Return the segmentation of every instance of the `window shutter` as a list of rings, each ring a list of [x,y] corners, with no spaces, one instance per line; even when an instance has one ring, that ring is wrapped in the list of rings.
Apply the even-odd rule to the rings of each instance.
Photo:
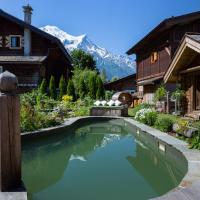
[[[5,38],[5,45],[6,47],[10,47],[10,38],[11,37],[7,36]]]
[[[24,47],[24,38],[25,37],[21,36],[20,41],[21,42],[20,46],[23,47]]]

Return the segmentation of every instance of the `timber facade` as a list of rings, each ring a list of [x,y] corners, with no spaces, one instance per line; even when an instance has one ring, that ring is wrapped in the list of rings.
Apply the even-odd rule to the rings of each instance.
[[[165,84],[166,83],[178,83],[185,92],[185,96],[181,103],[182,103],[182,111],[187,115],[191,117],[199,119],[200,115],[200,34],[191,34],[191,33],[185,35],[176,53],[175,54],[173,59],[164,77]]]
[[[132,75],[127,76],[119,79],[115,81],[106,83],[105,82],[104,87],[106,90],[115,91],[113,92],[129,91],[131,93],[135,92],[136,90],[136,74],[132,74]]]
[[[176,17],[172,17],[167,19],[162,22],[156,27],[140,41],[130,49],[127,53],[129,55],[136,54],[136,60],[137,68],[136,66],[137,76],[137,87],[139,92],[143,92],[143,101],[147,103],[152,103],[153,99],[154,93],[158,86],[163,82],[163,78],[165,74],[168,69],[174,55],[183,37],[187,32],[200,33],[200,12],[192,13]],[[169,91],[174,90],[174,85],[167,82],[166,86]]]
[[[45,77],[48,83],[52,74],[55,78],[57,86],[60,78],[62,74],[67,80],[70,76],[72,67],[71,62],[70,56],[67,51],[59,40],[53,36],[31,25],[31,19],[32,9],[29,5],[24,7],[24,21],[17,18],[1,10],[0,11],[0,73],[7,70],[16,75],[18,79],[19,85],[19,92],[29,91],[30,90],[37,87],[41,80]]]

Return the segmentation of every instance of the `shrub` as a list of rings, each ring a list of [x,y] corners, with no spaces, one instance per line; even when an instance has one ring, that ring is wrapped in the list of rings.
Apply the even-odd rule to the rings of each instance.
[[[43,78],[41,85],[40,83],[39,92],[42,94],[46,94],[47,88],[47,83],[45,78]]]
[[[196,149],[200,150],[200,136],[198,133],[198,135],[193,137],[190,143],[189,148],[192,149]]]
[[[169,117],[168,116],[164,116],[162,117],[158,117],[155,123],[155,127],[161,131],[165,132],[169,132],[172,131],[173,124],[173,120]]]
[[[55,80],[54,76],[51,76],[49,86],[49,94],[52,99],[56,99],[56,89]]]
[[[79,91],[78,92],[81,99],[82,99],[86,96],[88,92],[87,93],[87,89],[83,76],[82,76],[79,81],[78,89]]]
[[[152,105],[144,103],[142,104],[140,104],[131,109],[129,109],[129,114],[131,117],[135,117],[136,113],[140,110],[146,108],[152,108]]]
[[[67,92],[68,96],[72,96],[74,102],[76,99],[76,95],[74,85],[72,80],[71,79],[68,81]]]
[[[143,108],[136,112],[135,117],[135,119],[150,126],[153,126],[157,118],[157,112],[150,108]]]
[[[60,79],[59,86],[59,100],[62,100],[62,97],[66,94],[67,90],[66,82],[64,76],[62,75]]]
[[[20,117],[21,132],[29,131],[33,131],[42,128],[44,128],[57,125],[61,123],[63,121],[58,117],[57,113],[49,112],[46,112],[46,108],[47,109],[51,108],[50,112],[51,111],[56,104],[55,105],[55,100],[51,99],[47,96],[38,92],[39,91],[31,91],[33,92],[22,94],[20,97],[21,104]],[[37,100],[40,99],[40,101]]]
[[[179,119],[178,121],[177,119],[177,127],[176,132],[180,134],[181,134],[188,130],[191,125],[190,126],[190,121],[188,120],[183,119]]]
[[[91,75],[89,79],[88,88],[89,86],[89,94],[90,98],[95,99],[96,99],[96,75]]]
[[[105,97],[105,93],[104,86],[102,80],[99,76],[97,76],[96,83],[97,87],[96,98],[99,99],[104,99]]]
[[[147,112],[145,115],[145,124],[150,125],[148,126],[153,126],[154,125],[157,118],[157,112],[152,110],[151,112]]]
[[[106,90],[105,93],[105,100],[107,100],[107,101],[111,99],[114,93],[114,91],[112,91]]]
[[[154,96],[154,100],[155,102],[159,101],[166,96],[167,92],[164,86],[162,85],[158,87],[156,91]]]

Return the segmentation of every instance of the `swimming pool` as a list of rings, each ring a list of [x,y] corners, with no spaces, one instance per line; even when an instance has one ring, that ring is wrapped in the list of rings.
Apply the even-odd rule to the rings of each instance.
[[[34,139],[23,141],[22,146],[23,159],[22,160],[22,168],[23,180],[27,189],[29,199],[38,200],[67,200],[77,200],[81,199],[86,200],[128,200],[130,199],[143,200],[159,196],[178,186],[187,171],[187,163],[184,157],[172,147],[165,145],[166,151],[159,150],[158,140],[143,132],[137,130],[137,128],[122,119],[103,119],[99,120],[95,119],[90,120],[77,123],[70,127],[62,133],[55,135],[51,135],[40,137]]]

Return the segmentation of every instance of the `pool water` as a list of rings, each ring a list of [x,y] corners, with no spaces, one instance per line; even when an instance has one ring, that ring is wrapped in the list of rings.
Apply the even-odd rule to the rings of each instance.
[[[23,157],[22,167],[23,179],[28,192],[29,199],[34,200],[130,200],[144,200],[162,195],[178,185],[187,171],[187,165],[185,159],[176,151],[170,147],[166,147],[166,152],[163,152],[158,149],[158,142],[153,138],[147,134],[143,133],[138,134],[135,127],[123,120],[115,119],[117,120],[102,120],[100,121],[94,120],[87,122],[78,123],[63,133],[50,136],[41,137],[37,139],[31,139],[31,141],[23,141],[22,149]]]

